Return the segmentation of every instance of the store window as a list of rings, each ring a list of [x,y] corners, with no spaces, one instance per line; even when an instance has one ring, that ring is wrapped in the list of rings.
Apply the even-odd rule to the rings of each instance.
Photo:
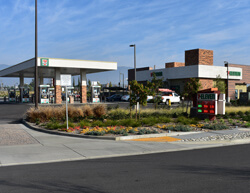
[[[238,99],[238,91],[239,90],[235,89],[235,99]]]

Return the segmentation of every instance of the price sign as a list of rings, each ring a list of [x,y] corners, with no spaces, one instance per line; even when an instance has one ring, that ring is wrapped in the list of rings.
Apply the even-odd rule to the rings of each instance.
[[[213,93],[199,93],[197,99],[197,113],[202,114],[218,115],[217,114],[217,94]]]

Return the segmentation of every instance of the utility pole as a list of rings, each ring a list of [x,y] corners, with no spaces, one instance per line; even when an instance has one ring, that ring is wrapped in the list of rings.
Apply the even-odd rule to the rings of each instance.
[[[224,64],[227,65],[227,95],[226,102],[229,102],[229,63],[226,61],[224,61]]]
[[[35,0],[35,90],[34,88],[35,92],[35,108],[38,109],[38,67],[37,60],[38,56],[36,55],[38,55],[37,44],[37,0]]]

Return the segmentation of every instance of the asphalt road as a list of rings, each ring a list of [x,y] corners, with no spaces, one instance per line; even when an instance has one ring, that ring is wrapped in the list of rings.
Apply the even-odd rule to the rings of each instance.
[[[5,167],[0,168],[0,193],[42,193],[49,192],[82,193],[84,192],[91,193],[178,193],[182,192],[189,193],[245,193],[249,193],[250,189],[250,144],[246,145],[241,145],[207,149],[156,154],[114,158],[79,161],[47,164],[17,166]]]

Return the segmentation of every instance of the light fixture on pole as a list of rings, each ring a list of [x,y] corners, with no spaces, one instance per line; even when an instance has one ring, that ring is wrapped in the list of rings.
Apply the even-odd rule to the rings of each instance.
[[[136,45],[134,44],[132,45],[130,45],[130,47],[134,47],[134,71],[135,75],[134,73],[135,79],[133,80],[136,80]]]
[[[224,61],[224,63],[227,67],[227,96],[226,101],[229,102],[229,65],[227,61]]]
[[[38,106],[38,70],[37,59],[38,55],[37,44],[37,0],[35,0],[35,90],[34,88],[35,92],[35,107],[37,110]]]

